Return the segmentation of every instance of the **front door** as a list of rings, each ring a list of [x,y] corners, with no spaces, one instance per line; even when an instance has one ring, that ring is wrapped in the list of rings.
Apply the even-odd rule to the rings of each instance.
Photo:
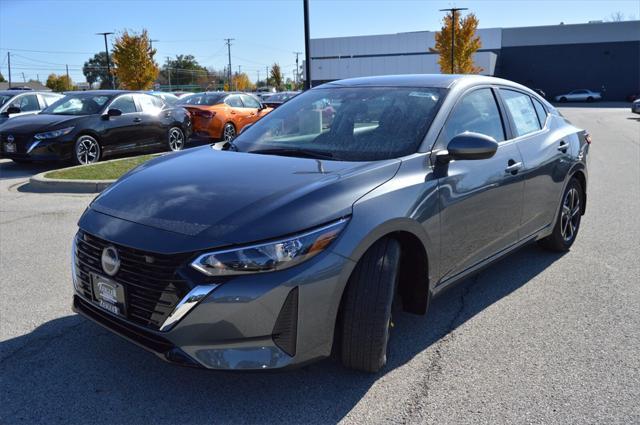
[[[467,93],[458,101],[441,132],[435,150],[444,149],[453,137],[466,131],[480,133],[493,137],[499,144],[496,154],[492,158],[481,160],[452,160],[439,179],[439,193],[441,229],[441,282],[460,274],[477,264],[517,242],[522,211],[523,181],[519,173],[522,159],[515,143],[507,139],[506,122],[499,109],[493,88],[488,87],[476,89]]]
[[[121,95],[112,102],[108,109],[117,109],[121,111],[122,115],[109,118],[105,125],[105,133],[103,139],[104,150],[111,153],[125,152],[134,150],[140,144],[142,136],[141,126],[142,124],[142,117],[135,104],[133,95],[128,94],[126,95]]]

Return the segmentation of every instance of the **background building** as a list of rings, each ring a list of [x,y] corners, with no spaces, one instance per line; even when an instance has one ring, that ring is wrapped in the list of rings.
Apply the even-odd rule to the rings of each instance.
[[[533,88],[541,89],[550,97],[575,89],[582,88],[603,91],[604,100],[621,100],[634,93],[640,93],[640,21],[598,22],[582,24],[511,28],[478,29],[483,46],[474,57],[475,64],[483,68],[483,74],[506,78]],[[418,73],[439,73],[438,54],[428,51],[435,46],[435,32],[424,31],[407,33],[315,39],[311,40],[311,65],[312,85],[344,78],[363,76]]]

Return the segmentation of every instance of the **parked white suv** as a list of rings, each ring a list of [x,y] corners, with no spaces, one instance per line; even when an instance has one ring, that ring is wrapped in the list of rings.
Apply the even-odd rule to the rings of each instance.
[[[601,93],[592,91],[587,89],[578,89],[572,91],[568,93],[555,96],[555,101],[560,102],[574,101],[585,102],[590,102],[602,99]]]

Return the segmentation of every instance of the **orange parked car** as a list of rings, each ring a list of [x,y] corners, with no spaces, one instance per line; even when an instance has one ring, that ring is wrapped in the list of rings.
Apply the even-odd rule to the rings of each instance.
[[[210,138],[218,140],[230,141],[247,125],[253,123],[263,116],[270,112],[273,108],[268,108],[263,105],[254,97],[246,93],[228,92],[203,92],[180,98],[176,104],[186,109],[190,112],[194,136]]]

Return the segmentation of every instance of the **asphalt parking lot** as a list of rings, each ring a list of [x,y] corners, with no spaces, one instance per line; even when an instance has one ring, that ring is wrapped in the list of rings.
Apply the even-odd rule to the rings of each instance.
[[[377,423],[388,422],[457,423],[640,423],[640,224],[640,116],[631,114],[627,106],[601,104],[588,107],[563,106],[563,115],[592,134],[588,207],[577,241],[567,255],[552,254],[530,245],[434,300],[428,317],[405,315],[397,319],[387,368],[380,375],[360,375],[328,360],[286,373],[219,373],[175,367],[70,312],[71,289],[69,246],[78,218],[93,196],[32,193],[20,185],[44,167],[23,166],[0,159],[0,423],[112,423]]]

